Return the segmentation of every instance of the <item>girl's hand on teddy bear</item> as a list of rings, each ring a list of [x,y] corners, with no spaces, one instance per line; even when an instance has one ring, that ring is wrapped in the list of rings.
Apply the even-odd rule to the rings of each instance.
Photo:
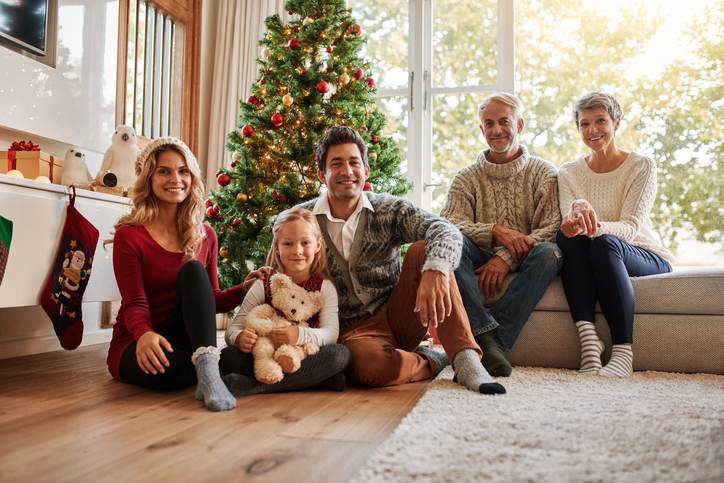
[[[237,339],[237,345],[240,350],[245,353],[251,353],[256,342],[258,337],[255,331],[246,327],[239,335]]]
[[[272,341],[276,346],[284,344],[297,345],[299,336],[299,330],[297,326],[289,326],[291,327],[274,329],[267,334]]]
[[[248,291],[257,279],[261,279],[267,276],[271,273],[273,269],[267,266],[263,266],[258,269],[253,271],[249,273],[242,284],[245,291]]]

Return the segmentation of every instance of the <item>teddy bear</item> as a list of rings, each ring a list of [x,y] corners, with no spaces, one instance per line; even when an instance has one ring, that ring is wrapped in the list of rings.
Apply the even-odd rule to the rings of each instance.
[[[319,348],[316,344],[308,342],[300,346],[285,344],[276,347],[268,335],[272,329],[289,327],[293,325],[308,326],[307,322],[320,311],[322,305],[321,294],[317,291],[308,291],[295,283],[286,275],[278,273],[271,276],[270,283],[272,305],[262,304],[251,309],[246,317],[245,326],[255,331],[258,337],[252,351],[254,359],[254,371],[256,379],[265,384],[271,384],[281,381],[286,373],[292,373],[298,370],[303,359],[318,352]]]

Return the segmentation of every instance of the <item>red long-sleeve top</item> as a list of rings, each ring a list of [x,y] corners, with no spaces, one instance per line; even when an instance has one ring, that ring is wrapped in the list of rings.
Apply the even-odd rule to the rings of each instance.
[[[162,332],[169,327],[176,300],[176,281],[178,272],[183,264],[183,254],[165,250],[151,236],[144,226],[139,225],[119,227],[115,234],[113,245],[113,263],[116,280],[122,297],[121,307],[118,313],[114,327],[107,360],[109,371],[115,379],[119,380],[119,368],[122,355],[126,348],[148,331]],[[228,312],[242,302],[245,292],[242,286],[238,285],[223,291],[219,290],[217,268],[217,257],[218,243],[215,231],[209,226],[205,225],[206,237],[198,254],[198,261],[205,266],[215,297],[217,313]]]

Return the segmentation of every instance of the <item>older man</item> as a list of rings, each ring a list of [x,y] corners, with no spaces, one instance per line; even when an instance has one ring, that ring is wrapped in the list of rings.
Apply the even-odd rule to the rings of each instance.
[[[505,93],[497,93],[484,100],[479,109],[480,127],[489,149],[482,151],[475,162],[459,172],[454,179],[442,215],[455,223],[465,236],[461,262],[455,273],[474,336],[484,353],[483,364],[493,376],[508,376],[513,370],[504,353],[511,349],[533,309],[562,265],[561,252],[553,242],[560,222],[556,170],[552,164],[528,153],[527,149],[519,144],[519,136],[525,125],[522,115],[522,104],[516,96]],[[485,301],[491,302],[502,292],[504,279],[511,272],[518,274],[488,311],[484,305]]]
[[[459,261],[462,245],[461,233],[450,222],[418,208],[402,198],[362,191],[370,171],[367,159],[367,148],[361,137],[349,127],[337,126],[329,129],[318,142],[317,154],[319,179],[328,187],[325,194],[301,205],[315,214],[326,242],[329,267],[338,291],[340,316],[340,342],[350,348],[351,358],[348,374],[358,382],[373,386],[389,386],[428,379],[435,376],[447,363],[447,358],[429,350],[414,350],[425,335],[427,325],[438,325],[438,333],[448,357],[452,361],[458,382],[473,391],[490,394],[506,392],[502,385],[494,382],[481,363],[481,352],[473,337],[463,304],[452,273]],[[400,245],[413,242],[401,268],[399,261]]]

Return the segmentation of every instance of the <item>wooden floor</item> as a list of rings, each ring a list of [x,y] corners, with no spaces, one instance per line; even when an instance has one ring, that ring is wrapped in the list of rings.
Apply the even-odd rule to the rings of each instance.
[[[0,361],[0,482],[74,481],[100,482],[139,481],[249,481],[340,482],[348,480],[413,407],[425,389],[424,383],[381,389],[352,388],[342,392],[306,392],[256,396],[239,399],[235,410],[213,414],[194,399],[192,389],[166,394],[151,392],[113,381],[106,370],[107,343],[67,352],[56,352]]]

